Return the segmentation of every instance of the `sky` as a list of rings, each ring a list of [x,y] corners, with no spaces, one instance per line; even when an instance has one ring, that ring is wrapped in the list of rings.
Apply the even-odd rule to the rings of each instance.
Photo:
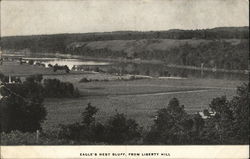
[[[69,33],[105,32],[126,30],[141,31],[168,30],[169,29],[202,29],[229,26],[249,26],[249,0],[35,0],[1,0],[1,36],[29,35],[46,34]]]

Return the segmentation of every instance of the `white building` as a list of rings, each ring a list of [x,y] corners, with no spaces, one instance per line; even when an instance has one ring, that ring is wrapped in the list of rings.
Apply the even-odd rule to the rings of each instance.
[[[212,117],[215,116],[216,112],[210,111],[209,110],[207,115],[207,112],[205,115],[204,111],[202,111],[198,113],[202,118],[203,119],[207,119]]]

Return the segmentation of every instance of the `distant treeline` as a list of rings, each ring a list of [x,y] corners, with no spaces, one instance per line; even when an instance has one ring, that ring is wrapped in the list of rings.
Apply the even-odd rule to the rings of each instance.
[[[129,40],[152,39],[249,39],[249,27],[221,27],[219,28],[210,29],[190,30],[177,30],[179,29],[164,31],[149,31],[147,32],[129,31],[105,32],[101,33],[94,33],[72,34],[67,34],[45,35],[23,36],[19,36],[5,37],[1,38],[1,45],[3,49],[12,49],[16,50],[25,49],[29,49],[33,52],[56,52],[65,53],[67,45],[73,42],[82,42],[95,41],[118,40]]]
[[[133,51],[129,51],[123,49],[115,50],[111,48],[91,48],[85,45],[79,47],[74,47],[68,48],[68,52],[72,54],[97,58],[109,58],[116,59],[120,58],[127,59],[155,60],[163,61],[167,64],[202,67],[201,66],[209,68],[216,68],[232,70],[244,70],[248,69],[249,44],[249,40],[240,40],[235,44],[232,43],[225,40],[218,40],[206,42],[199,42],[195,45],[191,44],[193,40],[190,40],[185,43],[178,46],[171,47],[170,45],[167,49],[162,49],[160,45],[165,44],[163,43],[153,49],[147,49],[148,46],[156,45],[160,44],[158,42],[151,44],[149,43],[145,45],[139,44],[140,49],[136,46],[128,46],[129,42],[126,43],[128,49],[132,47]],[[177,40],[175,43],[179,43]],[[74,44],[77,46],[78,44]]]

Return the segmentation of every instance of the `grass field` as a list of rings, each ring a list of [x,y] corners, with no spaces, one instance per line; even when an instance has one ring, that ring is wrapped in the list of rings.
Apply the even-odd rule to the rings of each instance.
[[[193,87],[188,80],[179,81],[150,79],[152,80],[141,80],[125,82],[121,81],[107,82],[97,82],[78,84],[79,88],[87,96],[77,99],[47,99],[45,103],[47,109],[49,113],[44,127],[47,128],[55,127],[58,123],[71,123],[80,120],[80,116],[89,102],[100,110],[97,115],[98,121],[105,121],[109,115],[110,116],[117,112],[126,114],[129,117],[135,119],[146,128],[152,124],[155,114],[158,109],[166,107],[170,99],[174,97],[179,99],[180,103],[184,105],[187,112],[194,113],[208,107],[210,102],[213,98],[225,95],[230,99],[235,93],[235,87],[229,82],[230,86],[226,88],[224,82],[224,87],[220,87],[212,85],[196,85],[195,80],[193,80]],[[178,84],[182,83],[182,85]]]
[[[103,122],[110,116],[117,112],[126,114],[127,116],[136,120],[145,128],[149,127],[152,123],[157,110],[166,107],[170,99],[174,97],[179,99],[180,103],[184,105],[187,112],[194,113],[208,107],[213,98],[225,95],[229,98],[235,95],[236,87],[240,85],[243,81],[234,81],[211,79],[158,79],[158,78],[134,80],[129,81],[117,80],[115,76],[106,74],[81,73],[77,72],[66,74],[63,72],[54,72],[48,68],[44,68],[39,66],[19,65],[14,62],[10,62],[0,66],[1,72],[7,75],[20,75],[24,76],[37,73],[44,74],[44,78],[57,78],[63,81],[68,81],[73,83],[81,92],[83,96],[81,98],[71,99],[46,99],[44,104],[48,111],[47,120],[43,123],[43,128],[46,129],[56,128],[58,124],[63,124],[72,123],[80,120],[81,112],[83,112],[89,102],[100,110],[97,115],[97,120]],[[85,83],[78,83],[83,77],[91,79],[104,79],[111,78],[111,81],[96,81]]]
[[[25,64],[20,65],[19,62],[15,61],[4,61],[2,66],[1,64],[0,67],[0,72],[6,75],[16,76],[20,76],[22,77],[36,74],[49,75],[64,75],[65,73],[65,71],[61,71],[53,72],[53,69],[51,68],[46,68],[42,66],[33,65]],[[74,74],[85,74],[82,72],[74,72]],[[73,74],[72,72],[71,74]]]

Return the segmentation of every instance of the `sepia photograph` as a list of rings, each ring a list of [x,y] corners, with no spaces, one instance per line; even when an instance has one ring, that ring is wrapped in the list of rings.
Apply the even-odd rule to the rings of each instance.
[[[163,149],[158,151],[151,152],[149,147],[143,153],[134,151],[114,154],[107,154],[102,151],[87,153],[83,152],[93,146],[100,146],[104,148],[110,146],[144,146],[227,146],[240,145],[249,147],[249,60],[249,0],[88,0],[1,0],[0,5],[1,9],[0,20],[1,37],[0,46],[0,121],[1,149],[24,146],[85,146],[75,158],[112,158],[116,157],[127,158],[165,158],[176,157],[174,154]],[[5,153],[0,155],[4,158],[8,158]],[[248,151],[243,156],[249,156]]]

